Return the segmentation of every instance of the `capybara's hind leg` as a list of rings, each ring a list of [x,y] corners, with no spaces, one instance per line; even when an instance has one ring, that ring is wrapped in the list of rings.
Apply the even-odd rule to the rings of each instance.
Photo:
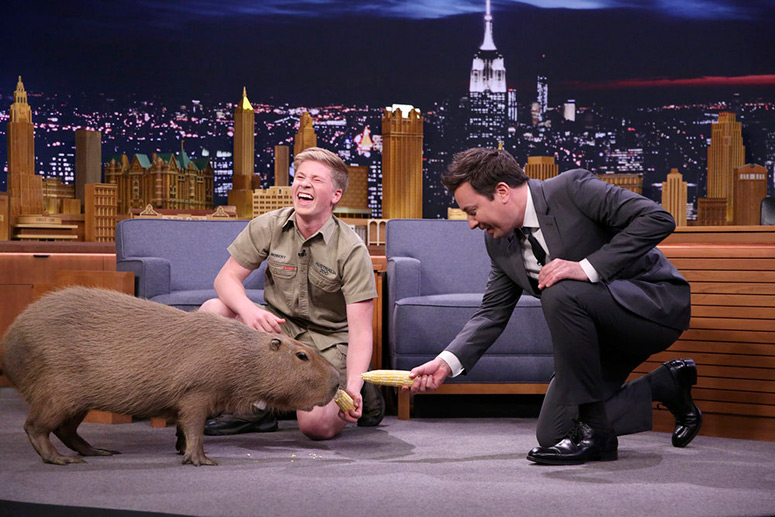
[[[84,439],[77,433],[77,428],[86,416],[87,411],[85,411],[67,420],[56,429],[54,431],[55,435],[69,448],[78,453],[84,456],[107,456],[119,454],[121,452],[111,450],[94,448]]]
[[[186,445],[186,441],[185,434],[179,422],[178,422],[176,426],[176,442],[175,446],[177,451],[181,455],[185,453]]]
[[[50,434],[54,429],[58,427],[62,420],[62,415],[31,407],[30,412],[24,426],[24,428],[33,447],[45,463],[64,465],[71,463],[84,463],[83,459],[73,456],[64,456],[59,453],[50,441]]]

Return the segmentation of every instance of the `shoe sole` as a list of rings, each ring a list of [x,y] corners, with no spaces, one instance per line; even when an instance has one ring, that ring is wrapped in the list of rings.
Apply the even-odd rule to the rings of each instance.
[[[688,372],[689,374],[688,381],[691,387],[697,384],[698,376],[696,364],[693,359],[683,359],[684,362],[689,369]]]
[[[598,458],[592,458],[584,460],[574,460],[558,458],[557,459],[549,458],[539,458],[529,455],[526,457],[528,460],[538,464],[547,465],[578,465],[593,461],[598,461],[602,462],[611,461],[616,461],[618,458],[618,451],[602,455]]]

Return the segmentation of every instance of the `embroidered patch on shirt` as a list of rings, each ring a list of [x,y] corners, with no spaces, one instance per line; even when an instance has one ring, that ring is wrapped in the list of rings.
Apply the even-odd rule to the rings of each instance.
[[[336,277],[336,271],[327,266],[324,265],[319,262],[315,261],[315,267],[316,265],[319,271],[319,272],[328,277]]]

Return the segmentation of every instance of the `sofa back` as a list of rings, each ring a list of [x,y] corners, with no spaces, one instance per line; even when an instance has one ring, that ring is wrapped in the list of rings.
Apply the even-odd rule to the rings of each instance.
[[[245,220],[211,221],[148,219],[137,218],[120,221],[116,229],[116,251],[117,261],[134,257],[154,257],[166,259],[170,262],[170,291],[212,289],[214,280],[221,268],[230,257],[227,248],[249,221]],[[264,265],[252,273],[245,282],[245,287],[251,289],[263,289],[264,283]]]
[[[387,221],[386,234],[386,257],[411,257],[421,261],[421,273],[419,291],[420,296],[453,293],[483,293],[490,268],[490,260],[485,249],[484,234],[481,230],[471,230],[467,221],[457,220],[415,219],[395,219]]]

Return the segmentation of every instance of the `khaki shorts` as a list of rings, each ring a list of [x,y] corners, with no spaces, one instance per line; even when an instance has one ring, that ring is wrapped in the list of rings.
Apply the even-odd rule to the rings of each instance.
[[[309,330],[299,326],[286,319],[285,323],[280,325],[283,333],[288,336],[315,349],[331,364],[339,371],[340,377],[340,384],[345,386],[347,381],[346,368],[346,364],[348,345],[346,342],[337,342],[331,343],[331,337],[326,335]],[[280,317],[271,307],[257,304],[260,307]]]

